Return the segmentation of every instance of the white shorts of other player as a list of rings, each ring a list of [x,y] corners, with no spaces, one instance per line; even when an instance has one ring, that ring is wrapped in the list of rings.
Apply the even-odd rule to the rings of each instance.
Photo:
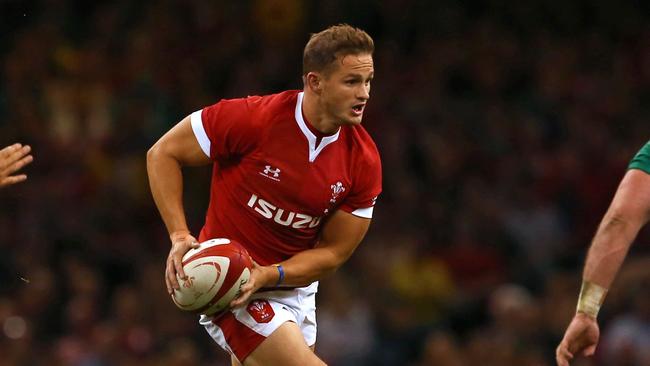
[[[215,342],[241,362],[260,344],[283,323],[289,321],[296,323],[300,328],[308,346],[314,346],[317,332],[315,299],[318,286],[318,282],[314,282],[310,286],[288,290],[265,291],[254,294],[247,305],[232,309],[228,312],[215,318],[202,315],[199,321],[206,329]]]

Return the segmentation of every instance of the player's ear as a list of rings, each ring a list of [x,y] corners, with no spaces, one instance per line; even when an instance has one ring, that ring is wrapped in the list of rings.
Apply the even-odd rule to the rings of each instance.
[[[305,83],[306,87],[310,89],[313,93],[320,94],[322,89],[322,78],[320,74],[315,72],[310,72],[305,75]]]

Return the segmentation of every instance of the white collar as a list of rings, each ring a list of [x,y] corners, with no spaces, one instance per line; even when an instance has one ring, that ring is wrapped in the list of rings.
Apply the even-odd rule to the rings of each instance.
[[[304,94],[304,92],[300,92],[297,97],[297,101],[295,111],[295,118],[298,125],[303,133],[306,137],[308,141],[309,147],[309,162],[314,162],[316,158],[323,149],[329,144],[334,142],[338,139],[340,131],[340,126],[335,134],[328,136],[323,137],[319,145],[315,147],[317,138],[311,131],[307,126],[304,120],[302,112],[302,105]]]

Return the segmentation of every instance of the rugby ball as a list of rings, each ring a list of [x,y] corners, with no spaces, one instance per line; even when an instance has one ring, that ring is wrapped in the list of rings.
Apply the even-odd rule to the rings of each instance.
[[[211,315],[228,308],[229,304],[239,293],[240,287],[249,280],[252,261],[246,249],[238,242],[223,238],[217,238],[200,243],[198,248],[191,249],[183,256],[182,263],[187,279],[183,280],[177,276],[181,288],[173,292],[172,299],[178,308],[183,310],[202,314]]]

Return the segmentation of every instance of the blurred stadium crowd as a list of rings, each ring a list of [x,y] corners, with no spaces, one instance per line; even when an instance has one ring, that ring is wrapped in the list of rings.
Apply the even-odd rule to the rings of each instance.
[[[376,77],[364,124],[376,140],[383,158],[384,186],[369,236],[340,272],[320,284],[318,353],[332,365],[487,366],[553,364],[554,350],[574,311],[584,253],[631,156],[650,138],[650,5],[646,2],[576,1],[337,1],[277,0],[218,1],[128,1],[2,0],[0,6],[0,146],[19,141],[33,146],[35,161],[27,170],[29,181],[0,193],[0,365],[227,365],[229,360],[191,316],[177,310],[167,296],[162,276],[170,242],[149,193],[145,169],[145,150],[183,116],[220,99],[300,88],[301,52],[309,34],[341,21],[365,28],[376,40]],[[601,313],[601,342],[596,358],[575,365],[650,366],[650,260],[647,229],[638,239]],[[198,233],[207,204],[210,172],[209,168],[187,170],[186,207],[193,230]]]

